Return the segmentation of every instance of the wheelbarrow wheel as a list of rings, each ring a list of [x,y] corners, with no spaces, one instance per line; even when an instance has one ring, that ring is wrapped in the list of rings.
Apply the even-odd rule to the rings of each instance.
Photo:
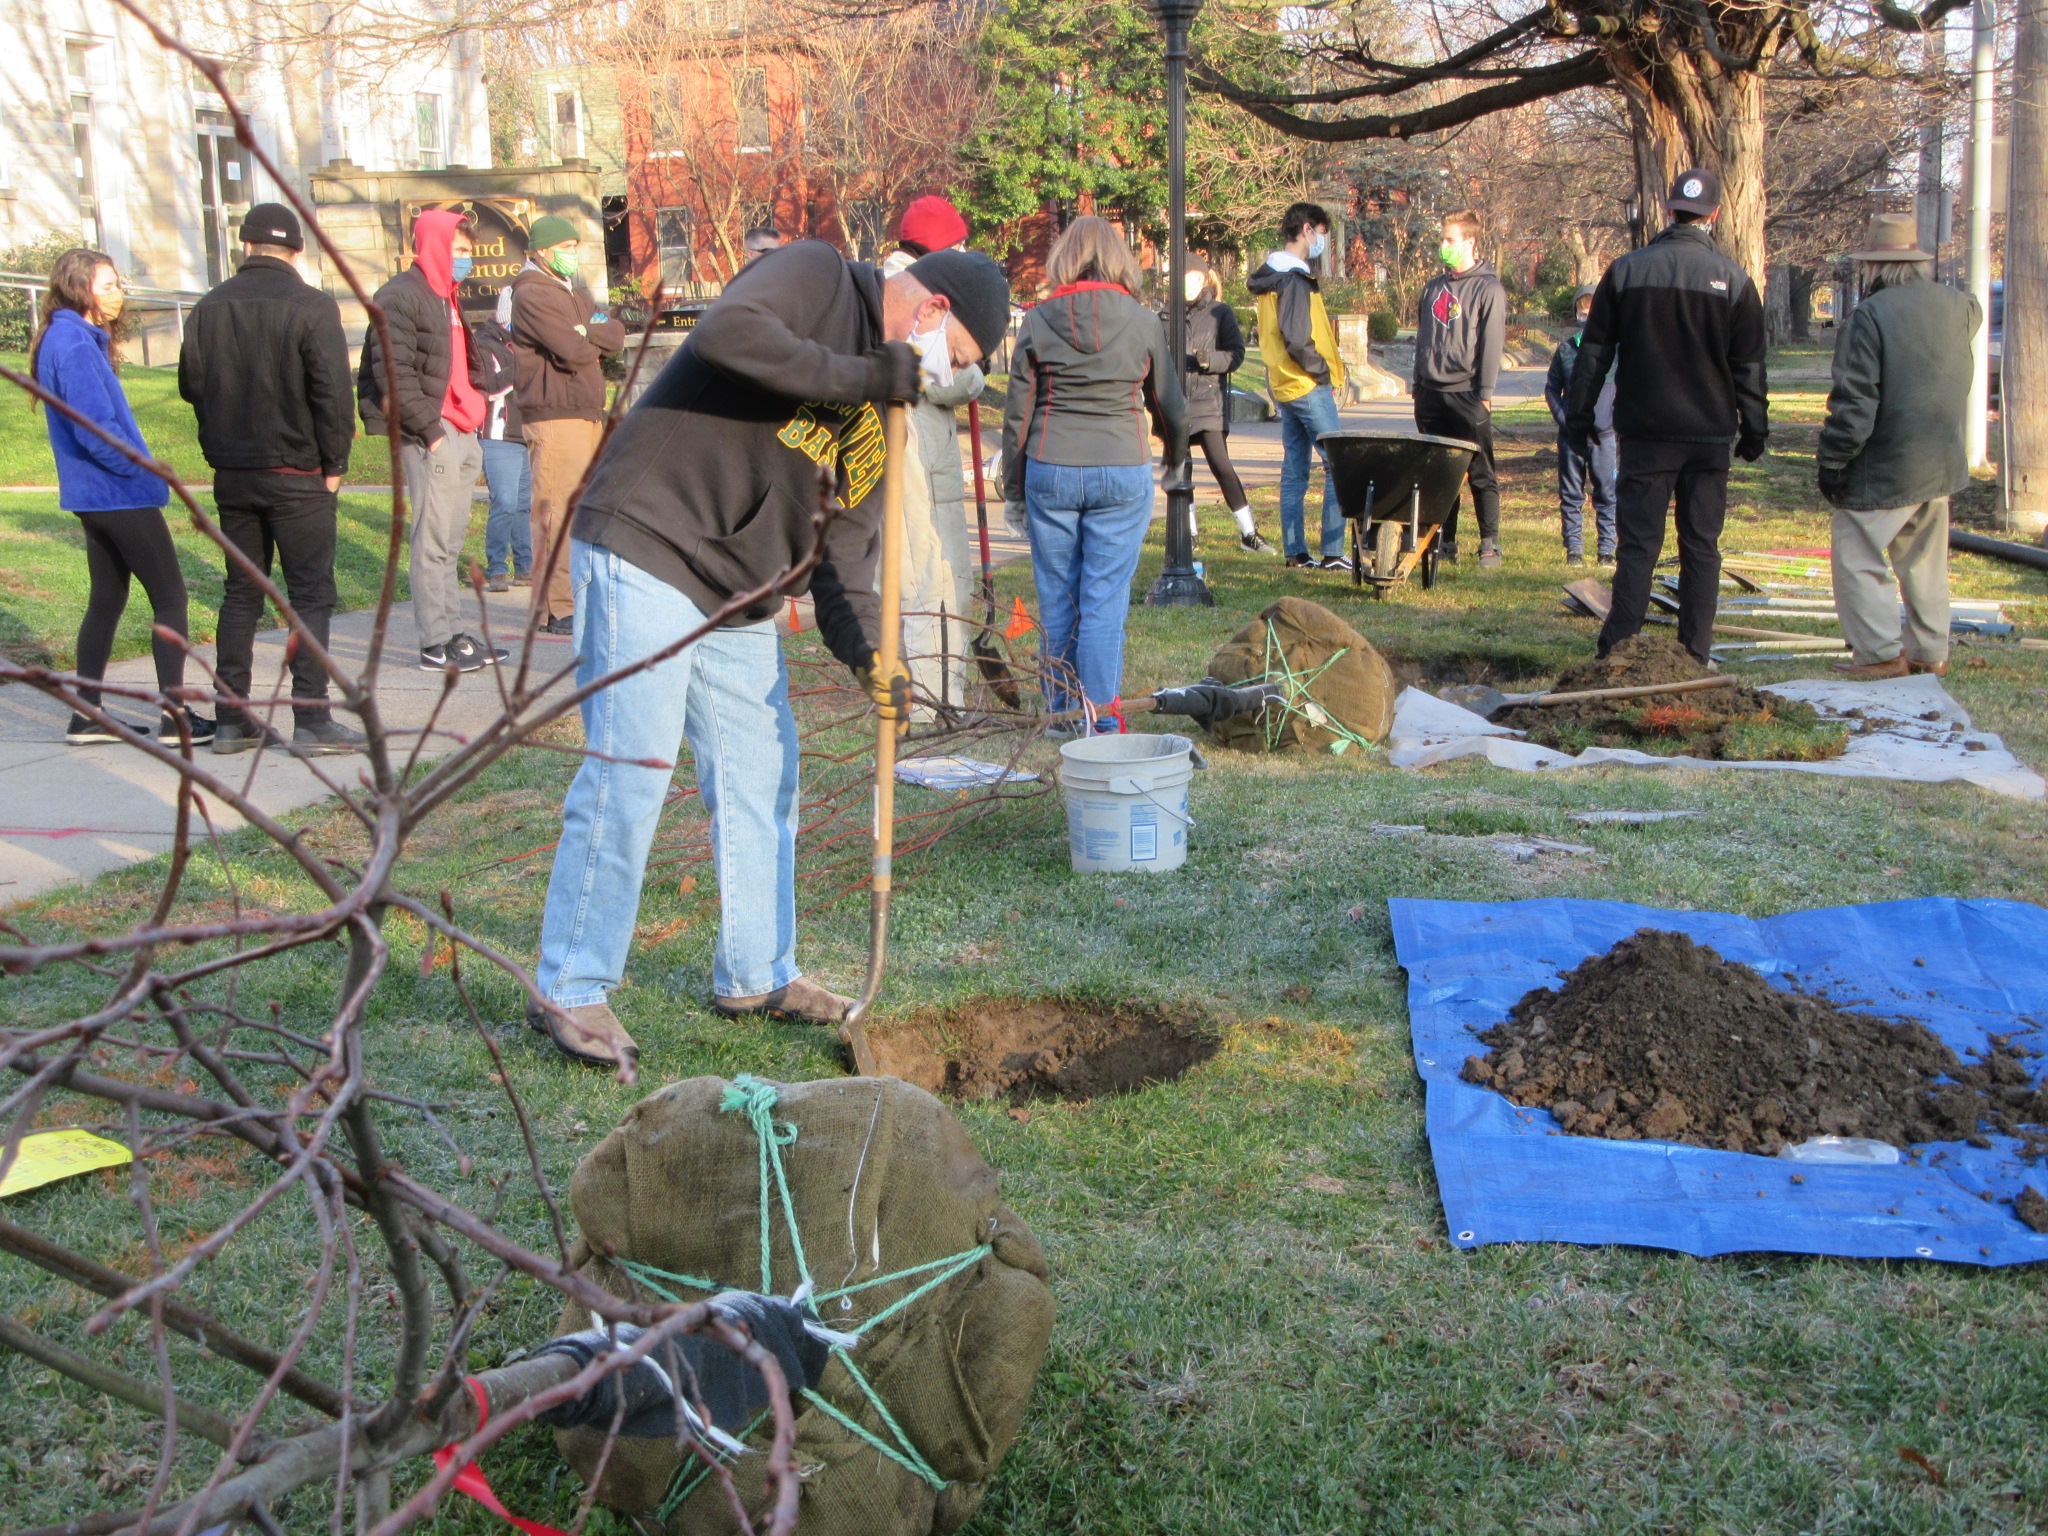
[[[1396,575],[1400,561],[1403,531],[1399,522],[1384,518],[1373,526],[1373,575],[1390,580]]]

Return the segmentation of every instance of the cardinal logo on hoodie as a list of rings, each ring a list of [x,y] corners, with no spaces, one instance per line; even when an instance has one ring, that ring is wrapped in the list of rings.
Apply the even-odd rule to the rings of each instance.
[[[1446,325],[1460,317],[1462,310],[1455,294],[1448,286],[1441,288],[1433,301],[1431,308],[1432,315],[1438,324]]]

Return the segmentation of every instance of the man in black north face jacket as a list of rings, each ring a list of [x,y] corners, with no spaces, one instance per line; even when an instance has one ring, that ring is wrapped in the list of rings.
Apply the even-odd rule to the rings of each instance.
[[[1612,606],[1597,643],[1600,656],[1642,629],[1654,571],[1662,550],[1666,512],[1675,495],[1681,568],[1678,641],[1704,662],[1709,655],[1721,567],[1718,542],[1725,515],[1730,449],[1749,462],[1762,456],[1768,439],[1764,317],[1759,293],[1742,268],[1718,249],[1710,232],[1721,202],[1719,178],[1709,170],[1681,172],[1665,205],[1674,222],[1651,243],[1614,261],[1598,287],[1571,380],[1564,431],[1583,451],[1595,436],[1595,406],[1610,370],[1617,374],[1614,426],[1620,441],[1616,501],[1617,544]]]

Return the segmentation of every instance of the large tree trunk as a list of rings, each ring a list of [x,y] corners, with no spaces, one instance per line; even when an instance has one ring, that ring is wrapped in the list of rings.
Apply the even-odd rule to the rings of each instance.
[[[2009,459],[2004,468],[2012,529],[2033,537],[2048,529],[2048,17],[2038,5],[2017,8],[2012,80],[2010,193],[2003,338],[2002,395]]]
[[[1691,166],[1714,170],[1721,176],[1723,203],[1717,235],[1722,248],[1746,270],[1762,292],[1764,285],[1764,225],[1766,206],[1764,175],[1763,76],[1761,70],[1727,71],[1708,55],[1679,51],[1648,61],[1628,49],[1615,50],[1613,72],[1628,101],[1636,131],[1638,185],[1645,194],[1645,218],[1653,230],[1661,220],[1661,203],[1677,173]]]

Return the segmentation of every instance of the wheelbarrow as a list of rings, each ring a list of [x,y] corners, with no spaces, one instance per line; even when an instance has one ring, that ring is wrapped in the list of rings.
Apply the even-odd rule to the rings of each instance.
[[[1456,505],[1477,445],[1463,440],[1404,432],[1343,431],[1321,434],[1317,442],[1325,454],[1341,511],[1350,525],[1354,586],[1372,585],[1377,598],[1420,571],[1424,588],[1434,586],[1442,522]]]

